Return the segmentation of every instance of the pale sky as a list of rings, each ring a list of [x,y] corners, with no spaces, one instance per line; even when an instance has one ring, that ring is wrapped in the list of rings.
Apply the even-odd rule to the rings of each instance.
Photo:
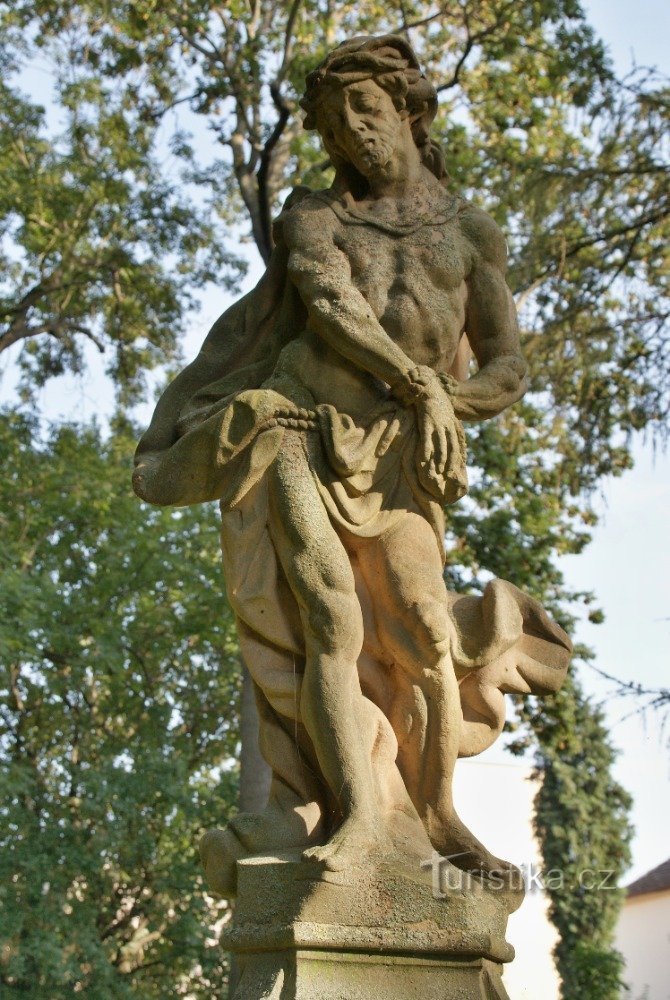
[[[576,637],[597,650],[597,665],[609,673],[653,687],[670,685],[669,657],[670,621],[670,530],[667,523],[670,504],[670,456],[654,453],[642,439],[635,442],[636,467],[621,478],[606,481],[596,505],[602,517],[591,545],[579,556],[564,558],[561,564],[569,584],[579,589],[594,590],[607,618],[603,625],[581,624]],[[667,831],[670,819],[670,787],[668,736],[658,715],[630,716],[635,703],[606,698],[612,687],[590,670],[581,668],[580,676],[587,691],[605,703],[612,740],[620,752],[615,774],[634,797],[633,821],[636,827],[630,880],[658,864],[670,855]],[[667,71],[667,41],[670,36],[670,5],[653,0],[590,0],[585,6],[595,27],[609,46],[620,73],[633,64],[654,64]],[[53,418],[86,419],[109,412],[110,390],[100,371],[100,361],[92,354],[93,375],[84,382],[65,377],[51,384],[40,394],[44,413]],[[209,324],[227,303],[212,292],[203,298],[203,310],[195,319],[183,348],[186,358],[193,356]],[[0,398],[12,399],[15,376],[11,357],[0,369]],[[490,760],[501,759],[494,747]],[[254,267],[248,283],[259,273]]]
[[[582,554],[563,558],[560,564],[569,585],[578,590],[594,591],[606,618],[601,626],[584,621],[577,629],[576,639],[596,650],[595,665],[611,675],[652,688],[670,686],[670,455],[654,448],[639,435],[634,445],[635,467],[621,477],[606,480],[594,505],[601,518],[592,542]],[[612,741],[620,753],[614,774],[633,797],[632,819],[636,830],[632,848],[632,865],[625,882],[631,881],[670,857],[670,709],[666,718],[654,712],[635,714],[636,700],[612,697],[613,686],[588,668],[580,668],[579,675],[586,691],[604,705]],[[651,0],[592,0],[584,4],[592,23],[611,50],[618,71],[623,74],[634,65],[653,65],[670,73],[668,41],[670,34],[670,5]],[[501,762],[510,757],[495,747],[480,759]]]
[[[622,477],[604,482],[602,500],[596,505],[602,517],[590,546],[581,555],[565,558],[561,563],[568,582],[578,588],[594,590],[607,618],[600,627],[584,622],[576,636],[597,651],[596,664],[610,674],[651,686],[670,687],[670,462],[668,452],[654,454],[651,446],[640,439],[635,444],[636,467]],[[668,830],[670,823],[670,732],[658,715],[629,716],[636,703],[608,698],[605,704],[613,742],[620,752],[615,775],[634,797],[633,819],[636,829],[629,881],[670,857]],[[619,73],[628,70],[634,61],[639,65],[653,65],[669,73],[670,4],[652,0],[590,0],[585,5],[593,25],[608,44]],[[601,699],[613,688],[586,668],[580,674],[586,689]]]

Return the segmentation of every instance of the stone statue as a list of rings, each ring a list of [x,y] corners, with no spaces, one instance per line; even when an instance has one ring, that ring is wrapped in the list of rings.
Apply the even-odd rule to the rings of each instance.
[[[428,137],[437,106],[436,94],[404,37],[354,38],[335,49],[307,79],[304,127],[317,130],[336,172],[328,191],[294,190],[274,226],[275,252],[260,283],[216,321],[198,356],[165,391],[138,448],[134,490],[150,503],[182,505],[217,499],[221,504],[223,556],[229,600],[237,617],[242,653],[256,687],[262,749],[273,775],[269,804],[262,815],[238,815],[226,830],[207,833],[200,848],[212,889],[234,895],[240,860],[289,851],[311,875],[370,869],[383,857],[419,867],[433,849],[485,883],[512,868],[489,852],[458,818],[451,796],[456,758],[480,753],[496,739],[504,723],[504,692],[555,692],[564,678],[571,650],[569,639],[534,600],[503,580],[490,583],[481,597],[450,594],[444,585],[444,507],[467,492],[463,421],[491,418],[522,397],[526,384],[514,304],[505,280],[506,241],[491,217],[448,191],[440,149]],[[468,350],[472,350],[479,370],[468,378]]]

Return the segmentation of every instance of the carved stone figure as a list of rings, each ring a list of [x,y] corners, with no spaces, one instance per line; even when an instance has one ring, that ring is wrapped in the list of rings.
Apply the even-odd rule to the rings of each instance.
[[[317,873],[371,869],[379,858],[397,857],[418,865],[434,849],[486,883],[497,872],[512,872],[463,825],[453,805],[452,780],[456,759],[484,751],[502,731],[505,692],[553,692],[565,676],[571,648],[568,638],[535,601],[505,581],[492,581],[481,597],[450,594],[444,584],[444,509],[467,491],[465,443],[461,421],[490,419],[523,396],[526,385],[514,304],[505,280],[506,241],[490,216],[448,191],[440,150],[428,137],[437,99],[405,38],[354,38],[333,51],[307,79],[305,128],[318,130],[336,173],[328,191],[294,190],[274,226],[275,252],[259,285],[218,319],[195,360],[168,387],[138,448],[134,490],[150,503],[183,505],[216,499],[221,503],[223,556],[229,600],[237,616],[242,652],[256,688],[262,751],[273,772],[270,800],[263,815],[238,815],[225,831],[213,831],[202,841],[203,860],[213,889],[233,895],[239,859],[289,850]],[[468,348],[479,369],[468,378]]]

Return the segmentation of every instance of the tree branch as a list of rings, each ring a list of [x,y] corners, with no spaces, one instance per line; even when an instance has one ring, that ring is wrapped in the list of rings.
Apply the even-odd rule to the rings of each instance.
[[[294,37],[294,30],[295,24],[302,0],[293,0],[288,17],[284,37],[284,44],[282,60],[279,70],[275,79],[275,84],[278,88],[285,76],[289,64],[292,57]]]
[[[567,247],[562,254],[562,261],[576,255],[582,250],[630,233],[636,234],[645,227],[664,220],[668,215],[668,210],[664,205],[658,210],[639,217],[631,222],[610,229],[576,241]],[[526,287],[519,290],[518,295],[521,296],[531,291],[540,282],[551,275],[554,266],[552,261]]]
[[[440,8],[431,14],[414,21],[407,21],[404,9],[402,10],[403,18],[401,30],[405,32],[424,26],[442,16],[446,13],[446,4],[445,7]]]
[[[437,92],[440,93],[457,85],[466,62],[475,46],[491,35],[500,27],[505,16],[514,4],[510,3],[501,8],[498,12],[493,23],[473,33],[470,32],[469,18],[466,10],[463,11],[464,19],[463,25],[467,34],[465,47],[455,67],[449,80],[437,86]]]
[[[270,92],[273,103],[278,113],[277,121],[261,152],[259,168],[256,174],[258,190],[258,219],[260,227],[260,243],[257,239],[258,246],[264,261],[268,263],[272,250],[272,199],[273,193],[270,189],[269,179],[274,151],[284,133],[293,113],[293,108],[281,92],[281,85],[291,58],[294,38],[294,29],[302,0],[293,0],[289,12],[285,31],[282,61],[276,76],[270,84]]]

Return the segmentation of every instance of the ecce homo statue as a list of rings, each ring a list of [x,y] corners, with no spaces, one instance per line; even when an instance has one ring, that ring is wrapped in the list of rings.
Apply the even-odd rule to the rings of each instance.
[[[151,503],[184,505],[216,499],[221,503],[223,557],[229,601],[237,617],[241,649],[256,689],[263,753],[272,771],[271,797],[263,814],[239,814],[225,830],[206,834],[201,849],[211,886],[222,894],[235,894],[235,861],[274,850],[297,850],[305,862],[334,872],[362,864],[375,853],[425,857],[427,845],[483,878],[511,867],[491,854],[458,817],[451,795],[456,758],[480,753],[496,739],[504,724],[504,692],[552,693],[565,677],[571,649],[569,639],[535,601],[505,581],[493,580],[481,596],[450,594],[443,581],[445,508],[467,492],[463,421],[490,419],[522,397],[526,386],[515,308],[505,280],[506,247],[502,234],[489,215],[448,191],[440,148],[428,137],[437,99],[405,38],[353,38],[335,49],[307,79],[305,128],[318,130],[335,172],[329,190],[295,189],[274,225],[274,256],[258,285],[217,320],[195,361],[167,388],[138,447],[134,483],[137,494]],[[467,344],[479,369],[469,377],[461,358]]]

